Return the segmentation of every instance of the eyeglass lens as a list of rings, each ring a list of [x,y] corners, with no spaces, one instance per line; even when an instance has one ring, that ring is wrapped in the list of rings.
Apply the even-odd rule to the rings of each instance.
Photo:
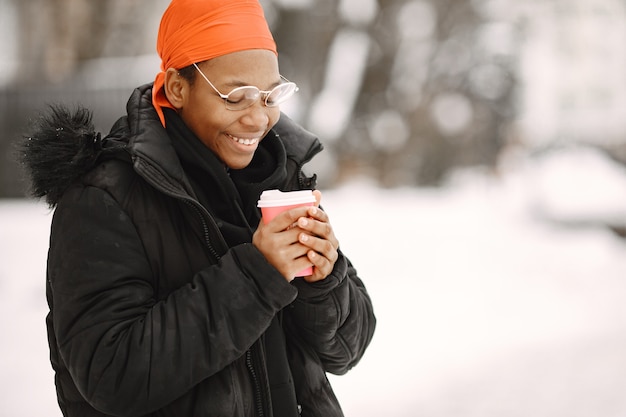
[[[236,88],[230,92],[225,100],[227,108],[235,110],[243,109],[250,106],[256,102],[261,94],[261,91],[257,88],[253,86],[246,86]],[[293,95],[297,89],[295,83],[287,82],[277,86],[268,93],[265,94],[264,101],[265,105],[269,107],[274,107],[282,103]]]

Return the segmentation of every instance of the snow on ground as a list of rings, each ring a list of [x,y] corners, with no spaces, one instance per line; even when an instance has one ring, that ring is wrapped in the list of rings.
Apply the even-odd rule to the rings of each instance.
[[[626,220],[625,175],[622,168],[595,154],[572,152],[519,164],[497,179],[478,174],[463,174],[443,189],[379,190],[362,181],[324,192],[323,205],[329,213],[344,251],[353,261],[367,285],[375,306],[379,325],[373,341],[362,362],[345,376],[329,376],[348,417],[390,416],[605,417],[626,417],[626,302],[626,242],[599,225],[602,219]],[[0,368],[0,417],[60,416],[55,402],[53,378],[48,359],[44,322],[46,310],[43,284],[50,214],[43,204],[21,201],[0,201]]]

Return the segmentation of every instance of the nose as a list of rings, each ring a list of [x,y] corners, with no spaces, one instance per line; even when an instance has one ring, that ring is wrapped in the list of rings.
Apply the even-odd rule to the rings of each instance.
[[[273,110],[275,109],[265,106],[263,95],[253,104],[253,105],[243,110],[244,113],[241,118],[241,123],[255,128],[262,127],[265,129],[272,117]]]

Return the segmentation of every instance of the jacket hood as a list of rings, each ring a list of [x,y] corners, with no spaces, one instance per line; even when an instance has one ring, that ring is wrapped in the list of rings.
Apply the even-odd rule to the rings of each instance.
[[[287,158],[294,160],[300,166],[310,161],[315,155],[323,150],[323,147],[317,136],[303,128],[303,127],[296,123],[285,114],[281,113],[279,121],[272,129],[281,139],[285,147],[287,154]]]
[[[84,107],[78,106],[74,109],[70,109],[61,104],[51,105],[34,120],[30,124],[28,134],[24,135],[17,147],[17,156],[25,170],[27,178],[31,184],[27,193],[36,198],[44,198],[50,207],[54,208],[67,188],[86,174],[106,155],[110,156],[121,149],[125,149],[122,158],[134,161],[135,168],[157,165],[157,161],[165,167],[166,175],[180,182],[184,176],[182,169],[176,158],[172,159],[173,149],[151,103],[151,84],[146,84],[134,90],[127,103],[127,114],[119,119],[105,138],[95,131],[92,112]]]
[[[101,135],[95,131],[92,119],[92,113],[83,107],[78,107],[72,110],[60,105],[50,105],[48,109],[32,122],[30,128],[30,133],[24,136],[18,146],[18,158],[25,170],[30,182],[30,194],[38,199],[44,197],[49,207],[54,207],[67,187],[85,173],[91,169],[102,151],[102,144]]]

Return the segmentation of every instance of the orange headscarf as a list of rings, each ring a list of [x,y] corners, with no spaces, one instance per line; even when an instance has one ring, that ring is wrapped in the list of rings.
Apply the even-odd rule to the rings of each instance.
[[[276,46],[264,15],[263,10],[258,0],[173,0],[163,15],[159,29],[157,43],[157,51],[162,60],[161,71],[156,76],[152,93],[152,102],[164,127],[165,122],[162,107],[172,107],[164,92],[165,71],[170,68],[180,69],[193,64],[234,52],[251,49],[265,49],[277,53]]]

